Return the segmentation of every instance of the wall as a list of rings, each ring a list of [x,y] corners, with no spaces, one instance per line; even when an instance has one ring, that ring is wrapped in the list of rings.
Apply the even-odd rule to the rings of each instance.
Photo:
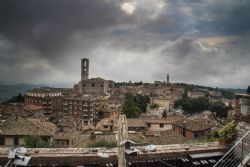
[[[85,94],[96,94],[101,95],[106,94],[108,89],[108,85],[107,81],[103,80],[102,80],[88,79],[90,80],[82,81],[81,85],[82,83],[82,93]],[[94,84],[94,86],[91,85]]]
[[[94,152],[91,154],[77,153],[68,153],[66,154],[58,153],[55,148],[51,148],[53,149],[50,149],[50,154],[46,154],[46,150],[45,152],[44,149],[38,149],[41,150],[41,154],[39,153],[32,153],[31,155],[32,157],[30,162],[28,163],[35,166],[39,166],[39,164],[49,166],[55,166],[55,165],[67,167],[67,166],[71,167],[82,166],[91,166],[86,164],[91,163],[99,163],[99,166],[106,166],[106,163],[114,162],[115,160],[117,163],[117,157],[114,155],[112,155],[108,158],[101,158],[97,156],[93,156],[97,154]],[[170,149],[176,148],[174,152],[173,151],[166,148],[166,149],[167,150],[158,152],[146,154],[142,153],[138,155],[135,157],[128,157],[128,161],[138,161],[138,160],[143,163],[143,161],[148,160],[154,160],[152,161],[153,163],[155,159],[160,159],[170,157],[185,157],[188,155],[186,154],[201,153],[216,152],[220,151],[225,152],[227,148],[217,145],[219,146],[212,146],[207,144],[202,145],[198,145],[200,146],[193,148],[192,144],[188,145],[191,147],[188,150],[182,149],[186,147],[186,145],[171,145]],[[3,166],[7,163],[7,154],[2,154],[1,149],[0,150],[0,165]],[[63,149],[63,152],[67,152],[68,149]],[[147,166],[143,164],[139,164],[139,166]],[[149,164],[146,165],[149,166],[154,166]],[[9,151],[3,150],[7,153]],[[156,166],[157,166],[157,163],[153,165]]]
[[[241,100],[240,98],[241,110],[241,114],[244,116],[250,116],[250,99],[246,99],[242,98]]]
[[[147,130],[154,131],[159,131],[172,130],[172,125],[170,124],[164,124],[163,128],[160,127],[160,123],[150,123],[151,126],[147,128],[149,129]],[[147,124],[148,126],[148,123]]]
[[[185,135],[184,133],[184,129],[176,126],[173,126],[173,129],[175,133],[180,134],[189,139],[195,138],[194,137],[194,135],[192,131],[186,130],[185,131]]]
[[[14,145],[14,141],[13,137],[5,137],[5,145],[8,146],[13,146]]]
[[[17,140],[19,140],[18,143],[19,141],[19,145],[21,145],[25,144],[24,138],[22,137],[21,137]]]
[[[201,137],[209,133],[210,131],[211,130],[199,131],[195,132],[185,129],[185,135],[184,133],[184,129],[180,127],[176,126],[173,126],[173,129],[175,133],[180,134],[189,139],[198,138],[196,137]]]
[[[151,104],[156,104],[160,107],[162,107],[168,110],[169,110],[170,106],[170,101],[167,99],[151,99]]]

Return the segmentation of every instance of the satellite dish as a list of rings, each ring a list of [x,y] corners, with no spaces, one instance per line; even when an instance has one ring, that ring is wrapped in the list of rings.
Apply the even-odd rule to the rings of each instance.
[[[97,155],[98,156],[102,158],[109,158],[109,155],[107,153],[103,152],[98,152]]]

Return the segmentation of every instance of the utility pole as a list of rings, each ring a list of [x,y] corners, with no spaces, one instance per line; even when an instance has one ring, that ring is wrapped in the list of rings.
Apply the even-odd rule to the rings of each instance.
[[[127,164],[126,160],[125,155],[125,145],[123,146],[120,145],[121,142],[127,140],[128,138],[128,132],[126,116],[124,113],[123,115],[119,115],[118,126],[118,138],[117,142],[118,150],[118,167],[126,167],[126,162]]]

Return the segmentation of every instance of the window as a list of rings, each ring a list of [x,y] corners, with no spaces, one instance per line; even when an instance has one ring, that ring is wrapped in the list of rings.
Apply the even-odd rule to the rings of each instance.
[[[196,139],[198,136],[198,134],[196,133],[194,135]]]
[[[107,126],[103,126],[103,128],[107,129],[109,127]]]
[[[83,87],[86,87],[86,84],[83,84]]]
[[[4,141],[4,137],[0,137],[0,145],[4,145],[6,143]]]
[[[103,87],[103,84],[101,84],[101,87]]]
[[[164,123],[160,123],[160,128],[164,128]]]
[[[149,123],[146,125],[149,127],[151,127],[151,124]]]
[[[186,130],[184,128],[182,134],[185,138],[186,136]]]
[[[95,83],[92,83],[92,87],[95,87]]]
[[[18,137],[14,137],[14,145],[17,145],[15,146],[19,145],[19,142]]]

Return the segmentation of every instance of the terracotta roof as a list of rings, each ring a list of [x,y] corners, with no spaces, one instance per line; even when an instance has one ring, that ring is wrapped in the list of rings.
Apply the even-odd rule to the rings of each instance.
[[[163,132],[159,133],[158,132],[159,136],[154,136],[156,135],[151,136],[147,136],[145,140],[146,142],[158,145],[159,144],[176,144],[185,143],[189,140],[187,139],[181,135],[180,134],[176,134],[176,133],[170,130],[171,131],[161,131]]]
[[[145,120],[141,119],[127,119],[127,123],[128,127],[147,127],[145,123]]]
[[[9,135],[11,136],[16,135],[23,136],[30,135],[47,136],[53,136],[53,134],[48,130],[41,127],[32,122],[28,119],[21,118],[17,118],[19,119],[17,120],[8,119],[0,128],[2,132],[2,135]]]
[[[67,140],[75,138],[78,136],[79,136],[79,132],[78,132],[74,130],[73,131],[67,132],[56,132],[55,136],[52,138],[56,140],[57,139],[62,139]]]
[[[146,119],[145,122],[148,123],[158,123],[171,124],[176,123],[174,122],[184,119],[182,117],[176,116],[172,116],[162,119]]]
[[[164,119],[156,118],[152,118],[148,119],[150,118],[142,119],[144,118],[134,119],[127,119],[128,127],[147,127],[146,124],[148,123],[155,124],[153,123],[157,124],[161,123],[168,124],[172,124],[177,121],[182,119],[182,117],[176,116],[170,116]]]
[[[85,81],[86,82],[103,82],[107,80],[101,78],[97,77],[98,78],[91,78]]]
[[[118,125],[118,119],[114,118],[110,117],[112,118],[105,118],[99,121],[95,128],[95,130],[106,130],[102,128],[104,127],[102,126],[106,126],[104,125],[109,126],[113,126],[114,127]]]
[[[42,106],[30,105],[26,105],[24,108],[29,111],[35,111],[43,109],[43,107]]]
[[[56,125],[50,122],[44,120],[31,118],[28,118],[26,119],[33,123],[37,126],[38,126],[43,129],[46,129],[44,130],[51,132],[49,133],[54,134],[56,131]]]
[[[207,122],[200,120],[200,121],[188,119],[182,119],[180,120],[179,120],[173,123],[176,126],[181,127],[188,130],[195,131],[203,131],[209,129],[213,128],[212,127],[211,125],[205,123]]]

